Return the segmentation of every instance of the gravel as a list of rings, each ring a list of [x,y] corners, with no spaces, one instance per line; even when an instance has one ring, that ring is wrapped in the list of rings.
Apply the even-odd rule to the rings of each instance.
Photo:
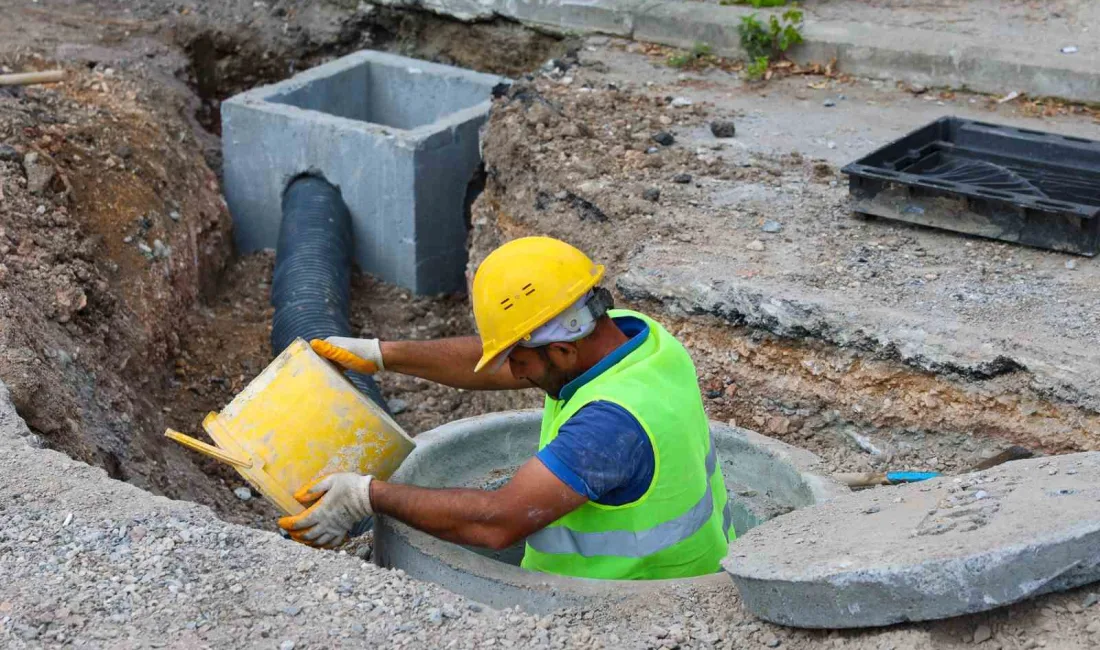
[[[73,640],[101,647],[145,647],[153,643],[177,647],[326,647],[367,645],[478,648],[498,643],[524,646],[537,619],[522,614],[470,607],[465,600],[427,583],[416,582],[400,571],[382,569],[346,554],[314,550],[269,533],[220,521],[205,507],[152,495],[130,485],[109,479],[104,472],[52,451],[33,449],[14,436],[16,430],[27,433],[8,401],[6,389],[0,383],[0,469],[6,478],[0,489],[0,575],[0,646],[15,647],[62,644]],[[549,637],[560,643],[577,629],[553,616]]]

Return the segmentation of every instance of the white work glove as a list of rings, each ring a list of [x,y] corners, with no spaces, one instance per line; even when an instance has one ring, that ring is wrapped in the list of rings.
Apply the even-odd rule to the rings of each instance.
[[[330,548],[342,543],[351,531],[360,521],[373,514],[370,498],[371,475],[361,475],[349,472],[333,474],[322,478],[300,489],[294,496],[302,505],[314,504],[301,514],[281,518],[278,523],[295,540],[309,545]]]
[[[315,339],[310,342],[315,352],[345,368],[359,373],[370,374],[385,370],[379,339],[364,339],[334,336],[321,340]]]

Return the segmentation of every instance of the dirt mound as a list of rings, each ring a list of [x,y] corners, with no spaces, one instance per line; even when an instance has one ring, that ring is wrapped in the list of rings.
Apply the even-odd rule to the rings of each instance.
[[[9,385],[18,411],[49,446],[107,469],[113,476],[172,495],[171,486],[189,483],[170,474],[197,472],[188,460],[170,457],[146,434],[160,427],[159,408],[149,402],[149,391],[179,344],[176,326],[215,279],[229,257],[229,218],[215,178],[205,164],[188,125],[141,86],[113,70],[69,68],[69,79],[61,85],[0,92],[0,171],[4,196],[0,209],[0,374]]]

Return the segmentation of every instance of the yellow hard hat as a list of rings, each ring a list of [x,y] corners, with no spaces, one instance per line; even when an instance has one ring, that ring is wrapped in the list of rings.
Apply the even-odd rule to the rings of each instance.
[[[483,355],[474,370],[478,372],[500,355],[563,312],[595,286],[604,275],[605,267],[594,263],[580,250],[562,241],[547,237],[525,237],[508,242],[493,251],[478,267],[472,286],[472,306],[483,349]]]

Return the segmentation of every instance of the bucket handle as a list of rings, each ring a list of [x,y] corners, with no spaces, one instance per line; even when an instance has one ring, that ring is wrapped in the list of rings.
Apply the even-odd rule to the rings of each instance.
[[[165,436],[193,450],[214,458],[220,461],[243,469],[247,469],[252,467],[253,463],[251,459],[243,459],[220,448],[198,440],[177,431],[170,429],[166,429]]]

